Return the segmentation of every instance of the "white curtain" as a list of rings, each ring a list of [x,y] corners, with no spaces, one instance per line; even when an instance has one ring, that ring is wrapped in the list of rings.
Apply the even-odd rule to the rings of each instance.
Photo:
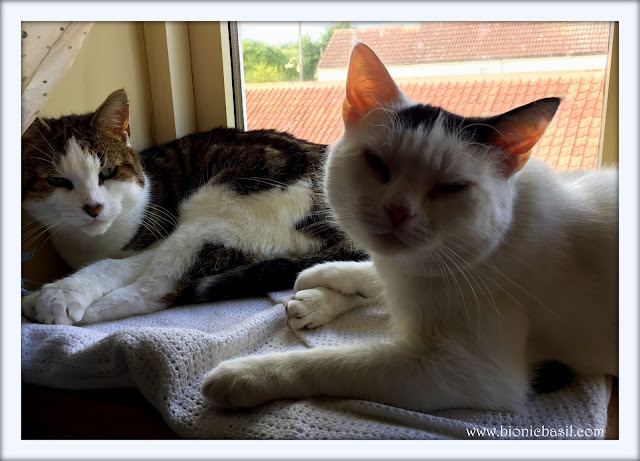
[[[85,38],[93,25],[93,22],[22,22],[22,132],[23,134],[37,116],[46,102],[51,91],[70,67],[80,49]]]

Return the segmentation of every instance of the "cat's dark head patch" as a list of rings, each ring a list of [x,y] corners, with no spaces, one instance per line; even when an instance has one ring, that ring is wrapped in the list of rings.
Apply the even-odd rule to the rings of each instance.
[[[433,125],[440,114],[445,112],[441,108],[423,104],[416,104],[397,112],[398,119],[403,129],[422,129],[429,130]]]
[[[98,158],[102,168],[115,168],[115,173],[110,179],[137,183],[143,187],[144,177],[141,162],[137,151],[128,144],[129,128],[128,124],[129,114],[128,100],[124,90],[118,90],[110,95],[95,112],[80,115],[74,114],[56,118],[36,119],[22,137],[22,198],[41,199],[50,195],[57,186],[51,183],[53,177],[59,182],[64,179],[64,172],[60,170],[60,159],[67,154],[70,143],[76,143],[84,151]]]
[[[465,117],[447,111],[441,108],[418,103],[397,111],[397,119],[402,130],[419,130],[430,131],[437,121],[449,133],[454,137],[464,141],[497,148],[502,155],[501,167],[505,175],[509,176],[523,167],[529,159],[532,149],[542,136],[552,119],[560,103],[560,98],[545,98],[514,109],[503,114],[489,117]]]

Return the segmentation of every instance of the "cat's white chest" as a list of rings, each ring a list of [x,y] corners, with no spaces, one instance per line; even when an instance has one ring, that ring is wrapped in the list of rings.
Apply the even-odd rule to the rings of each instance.
[[[72,268],[76,269],[87,265],[98,260],[108,258],[115,258],[117,259],[129,256],[134,252],[130,250],[123,250],[123,248],[135,234],[136,226],[131,225],[128,229],[109,229],[105,234],[98,236],[89,236],[77,230],[70,230],[63,235],[54,235],[52,238],[53,245],[58,253]]]

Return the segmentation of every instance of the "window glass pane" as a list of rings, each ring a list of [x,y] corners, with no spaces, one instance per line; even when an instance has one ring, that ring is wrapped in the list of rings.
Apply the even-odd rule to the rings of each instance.
[[[498,22],[354,23],[289,22],[285,23],[240,23],[244,65],[247,129],[274,128],[317,143],[332,143],[341,135],[343,127],[340,115],[350,51],[357,41],[364,42],[378,54],[402,90],[414,101],[435,105],[465,116],[487,116],[502,113],[540,98],[558,96],[563,102],[544,136],[534,148],[532,155],[544,161],[557,171],[597,168],[610,23],[606,22]]]

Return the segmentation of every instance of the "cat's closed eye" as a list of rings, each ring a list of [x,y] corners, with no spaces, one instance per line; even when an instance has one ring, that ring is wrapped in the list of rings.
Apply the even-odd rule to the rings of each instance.
[[[73,188],[73,184],[68,179],[61,177],[56,176],[52,176],[52,177],[45,178],[49,184],[55,187],[64,187],[68,189],[68,190],[72,190]]]
[[[388,167],[384,161],[380,157],[368,150],[364,152],[365,159],[367,163],[374,171],[377,175],[381,182],[385,183],[389,182],[390,178],[390,173]]]
[[[435,193],[450,194],[456,193],[468,188],[470,185],[470,183],[462,182],[458,182],[454,183],[448,183],[438,184],[434,186],[432,191]]]

